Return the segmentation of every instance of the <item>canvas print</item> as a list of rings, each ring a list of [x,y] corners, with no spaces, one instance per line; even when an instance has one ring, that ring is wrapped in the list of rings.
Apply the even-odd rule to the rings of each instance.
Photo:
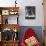
[[[5,24],[17,24],[18,22],[18,17],[16,16],[11,15],[13,16],[3,16],[2,23]]]
[[[26,5],[25,10],[26,19],[34,19],[36,14],[35,11],[35,6],[27,6]]]
[[[2,32],[1,37],[3,38],[1,39],[5,41],[14,40],[12,41],[18,40],[18,32],[15,32],[9,28],[5,28]]]
[[[13,30],[6,28],[5,28],[2,33],[2,40],[7,41],[12,39],[12,34],[14,33],[10,32]]]

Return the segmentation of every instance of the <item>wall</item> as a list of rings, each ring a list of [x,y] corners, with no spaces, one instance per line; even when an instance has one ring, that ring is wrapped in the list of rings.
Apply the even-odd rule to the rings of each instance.
[[[19,20],[20,20],[19,22],[21,23],[18,23],[22,26],[43,26],[43,13],[42,8],[43,8],[42,4],[42,0],[37,0],[39,1],[35,0],[27,0],[23,1],[25,0],[21,1],[23,0],[19,1],[21,5],[21,6],[20,10],[21,8],[20,14],[21,12],[20,16]],[[36,19],[32,20],[26,20],[25,17],[25,6],[35,6],[36,8]],[[21,21],[20,19],[21,18]]]
[[[21,7],[20,8],[19,14],[20,12],[19,16],[20,14],[19,18],[19,22],[20,26],[43,26],[44,22],[43,24],[43,11],[42,0],[37,0],[39,1],[35,0],[17,0],[17,4],[18,2],[17,6]],[[31,20],[26,20],[25,17],[25,6],[35,6],[36,8],[36,19],[33,20],[29,19]],[[3,6],[8,7],[6,6],[10,7],[8,6],[14,6],[15,5],[14,1],[16,0],[8,0],[10,1],[6,0],[0,0],[0,6],[5,7]]]

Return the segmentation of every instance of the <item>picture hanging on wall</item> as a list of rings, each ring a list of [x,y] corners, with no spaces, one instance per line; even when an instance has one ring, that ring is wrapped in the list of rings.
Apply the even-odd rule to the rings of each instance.
[[[35,6],[26,6],[25,9],[25,16],[26,14],[25,18],[28,19],[35,19],[36,15],[35,8]]]

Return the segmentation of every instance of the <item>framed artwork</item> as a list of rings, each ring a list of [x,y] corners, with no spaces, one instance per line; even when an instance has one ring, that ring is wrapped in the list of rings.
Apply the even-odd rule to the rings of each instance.
[[[8,19],[8,24],[18,24],[18,16],[10,16]]]
[[[26,14],[25,18],[28,19],[35,19],[36,15],[36,11],[35,13],[36,9],[35,6],[26,6],[25,9],[25,16]]]
[[[11,40],[15,41],[13,40],[18,40],[18,32],[15,32],[9,28],[5,28],[4,30],[3,28],[2,35],[1,36],[3,41],[7,41]]]
[[[3,24],[8,24],[8,16],[3,16],[2,21]]]
[[[2,10],[2,15],[9,15],[9,10]]]
[[[3,16],[2,23],[5,24],[18,24],[18,16]]]
[[[11,29],[9,28],[5,28],[2,32],[2,40],[5,41],[12,40],[12,34],[13,34]]]
[[[10,10],[9,13],[11,15],[17,15],[18,12],[15,10]]]

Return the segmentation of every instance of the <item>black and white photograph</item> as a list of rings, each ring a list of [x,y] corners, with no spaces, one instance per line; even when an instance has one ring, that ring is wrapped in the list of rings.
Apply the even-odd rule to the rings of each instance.
[[[26,17],[24,18],[29,19],[35,19],[36,12],[35,11],[35,6],[26,6],[25,9],[25,15]]]

